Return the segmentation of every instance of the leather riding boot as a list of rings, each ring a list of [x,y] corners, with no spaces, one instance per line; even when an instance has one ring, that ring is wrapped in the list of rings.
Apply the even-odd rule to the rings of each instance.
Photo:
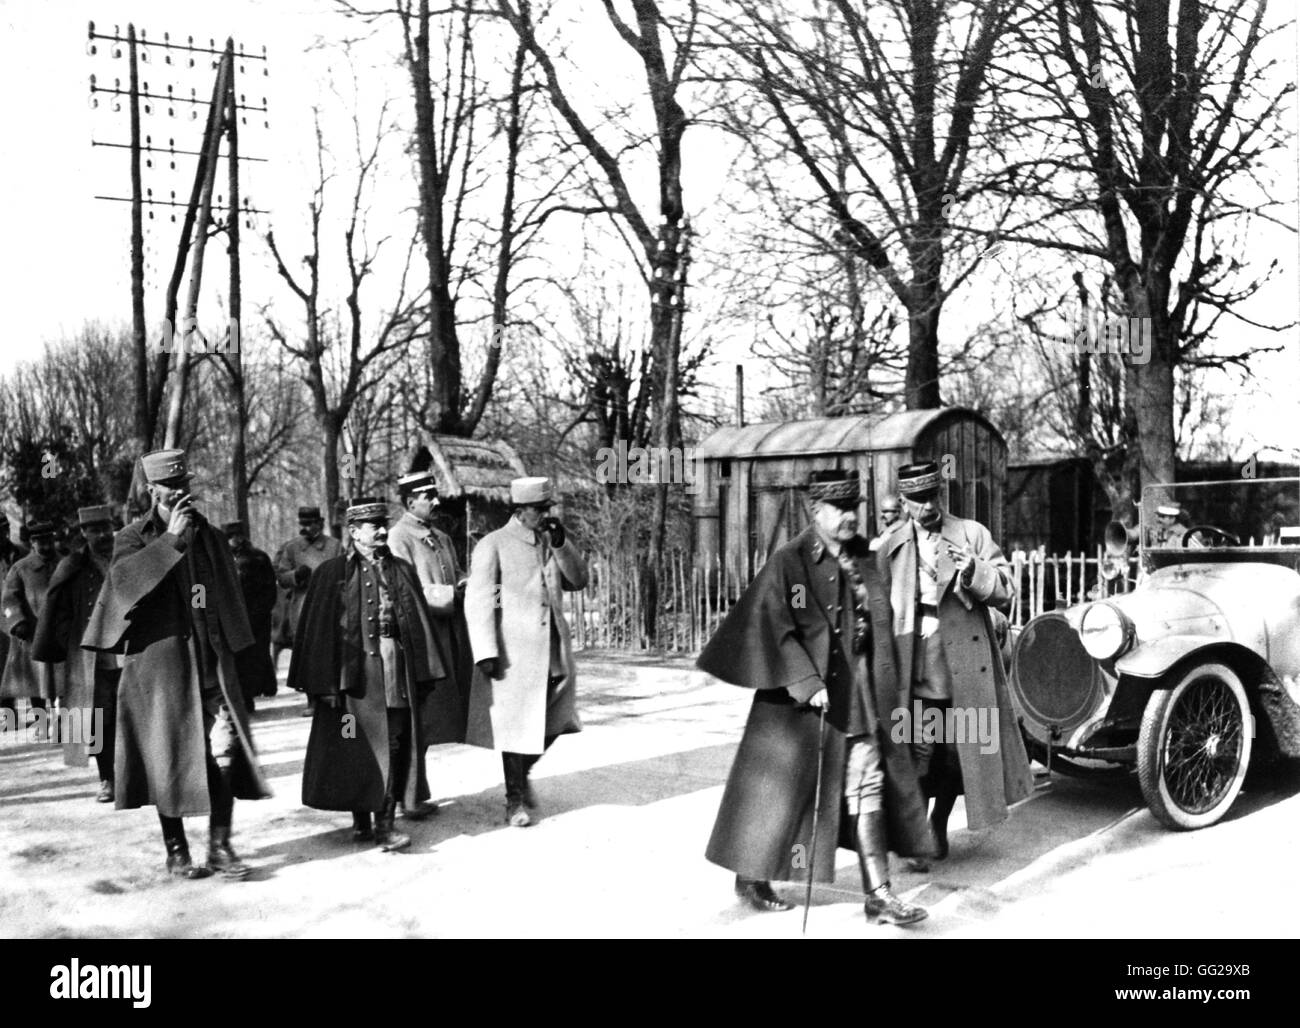
[[[210,828],[210,834],[208,854],[208,863],[210,868],[227,879],[242,880],[252,872],[253,868],[240,860],[230,844],[231,826],[214,824]]]
[[[506,794],[506,822],[513,827],[526,827],[532,823],[525,804],[525,792],[527,785],[525,755],[509,752],[503,752],[502,757]]]
[[[938,850],[937,858],[941,860],[948,856],[949,848],[947,833],[947,823],[959,793],[958,784],[949,773],[936,792],[932,811],[930,817],[930,823],[935,836]]]
[[[354,842],[369,842],[374,841],[375,837],[372,825],[371,815],[370,811],[354,811],[352,815],[353,821],[352,838]]]
[[[410,846],[411,840],[410,836],[395,830],[396,800],[390,797],[385,799],[383,809],[377,813],[374,832],[375,840],[384,852],[393,852],[404,849]]]
[[[186,879],[197,879],[209,876],[211,872],[209,868],[193,864],[189,851],[182,819],[169,817],[160,814],[159,819],[161,824],[167,856],[166,867],[168,873],[174,877]]]
[[[899,925],[913,924],[928,917],[928,912],[922,907],[904,902],[892,893],[890,886],[884,811],[859,812],[855,820],[855,840],[866,898],[864,912],[871,923],[883,922]]]
[[[735,883],[735,894],[754,909],[764,912],[779,912],[793,909],[792,905],[778,897],[772,889],[770,883],[766,881],[746,878],[738,874]]]

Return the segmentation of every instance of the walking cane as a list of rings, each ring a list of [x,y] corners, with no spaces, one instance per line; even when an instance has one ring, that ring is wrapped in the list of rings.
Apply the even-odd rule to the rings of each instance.
[[[826,707],[824,703],[820,709],[819,728],[819,739],[812,828],[812,836],[805,899],[805,904],[801,934],[806,934],[814,878],[820,804],[821,781],[823,770]]]

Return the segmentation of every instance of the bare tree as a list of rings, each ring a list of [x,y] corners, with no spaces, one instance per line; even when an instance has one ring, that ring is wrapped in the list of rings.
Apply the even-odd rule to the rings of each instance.
[[[736,16],[723,18],[714,28],[714,41],[725,63],[716,76],[732,88],[724,107],[727,125],[748,141],[756,161],[784,160],[800,169],[811,186],[811,199],[832,216],[835,241],[883,282],[907,315],[909,341],[903,387],[904,404],[911,410],[941,405],[939,325],[944,303],[981,264],[989,234],[972,237],[950,231],[953,210],[986,210],[994,227],[1004,219],[1013,200],[1003,197],[1035,163],[1010,157],[1015,141],[1025,135],[1026,123],[1000,88],[999,64],[1008,56],[1011,24],[1033,12],[1002,0],[950,5],[921,0],[898,0],[867,6],[844,0],[817,3],[812,10],[791,4],[736,0]]]
[[[1130,496],[1143,484],[1174,480],[1176,368],[1245,367],[1255,347],[1214,352],[1208,345],[1223,314],[1261,328],[1242,314],[1239,306],[1265,282],[1275,267],[1248,270],[1243,239],[1229,240],[1225,226],[1244,234],[1253,219],[1275,220],[1272,201],[1256,179],[1268,154],[1286,145],[1278,116],[1294,85],[1269,86],[1275,62],[1265,60],[1260,47],[1274,30],[1263,29],[1266,3],[1238,0],[1215,4],[1186,0],[1175,7],[1169,0],[1055,0],[1047,27],[1028,35],[1042,61],[1024,85],[1040,96],[1053,115],[1041,127],[1055,126],[1059,140],[1043,144],[1049,153],[1064,149],[1044,194],[1049,211],[1004,228],[1001,238],[1070,253],[1108,265],[1121,315],[1141,319],[1150,333],[1150,352],[1124,356],[1124,423],[1132,426],[1124,440],[1126,491]]]
[[[274,339],[302,364],[301,374],[309,391],[323,458],[320,499],[327,518],[331,520],[340,496],[340,443],[347,420],[360,396],[377,387],[388,355],[409,344],[423,324],[420,295],[408,296],[407,281],[415,240],[408,249],[396,297],[374,333],[367,331],[361,300],[362,286],[371,274],[385,237],[372,245],[365,239],[365,214],[368,182],[373,178],[387,129],[385,104],[371,145],[364,146],[359,116],[353,117],[356,172],[342,241],[348,288],[344,301],[346,320],[324,307],[321,296],[322,221],[331,174],[326,173],[326,147],[316,114],[317,182],[308,205],[311,249],[302,259],[307,275],[296,274],[288,268],[272,231],[265,236],[279,274],[304,307],[303,336],[292,338],[265,307],[262,314]]]

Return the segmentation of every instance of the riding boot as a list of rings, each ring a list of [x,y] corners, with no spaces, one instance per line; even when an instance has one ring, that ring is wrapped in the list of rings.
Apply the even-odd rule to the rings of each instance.
[[[780,898],[772,889],[768,881],[745,878],[738,874],[735,881],[735,895],[754,909],[765,912],[781,912],[793,909],[792,905]]]
[[[868,920],[872,923],[884,922],[899,925],[909,925],[925,919],[929,914],[924,908],[904,902],[892,893],[890,886],[884,811],[859,812],[855,820],[855,841],[866,898],[865,911]]]
[[[527,785],[526,756],[518,753],[502,752],[502,759],[506,793],[506,822],[513,827],[525,827],[532,823],[525,804],[525,792]]]
[[[209,876],[211,872],[209,868],[194,865],[190,855],[182,819],[170,817],[160,814],[159,818],[162,829],[167,856],[166,867],[168,873],[174,877],[186,879],[197,879]]]
[[[937,858],[941,860],[948,856],[949,848],[947,833],[947,823],[960,791],[960,783],[950,768],[935,793],[933,806],[930,817],[930,821],[937,845]]]
[[[396,799],[390,796],[385,798],[382,810],[376,814],[374,838],[384,852],[393,852],[404,849],[410,846],[411,840],[410,836],[396,830],[395,826],[396,810]]]
[[[370,811],[354,811],[352,815],[353,819],[352,837],[354,842],[369,842],[374,841],[375,837],[372,825],[371,815]]]
[[[253,868],[241,861],[230,844],[234,797],[231,779],[234,770],[229,766],[222,766],[213,758],[208,759],[208,781],[211,806],[208,858],[209,867],[226,878],[236,880],[247,878]]]

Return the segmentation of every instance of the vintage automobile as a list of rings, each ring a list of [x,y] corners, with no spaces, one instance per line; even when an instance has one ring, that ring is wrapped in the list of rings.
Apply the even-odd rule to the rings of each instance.
[[[1300,753],[1300,479],[1247,480],[1154,486],[1145,491],[1137,529],[1111,525],[1100,598],[1067,609],[1045,612],[1026,624],[1013,649],[1010,684],[1031,756],[1072,773],[1125,773],[1136,767],[1144,799],[1157,820],[1174,829],[1195,829],[1212,825],[1225,815],[1238,795],[1250,764]],[[1157,505],[1179,505],[1190,523],[1182,530],[1155,516]],[[1139,569],[1135,584],[1128,579],[1125,543],[1138,545]]]

